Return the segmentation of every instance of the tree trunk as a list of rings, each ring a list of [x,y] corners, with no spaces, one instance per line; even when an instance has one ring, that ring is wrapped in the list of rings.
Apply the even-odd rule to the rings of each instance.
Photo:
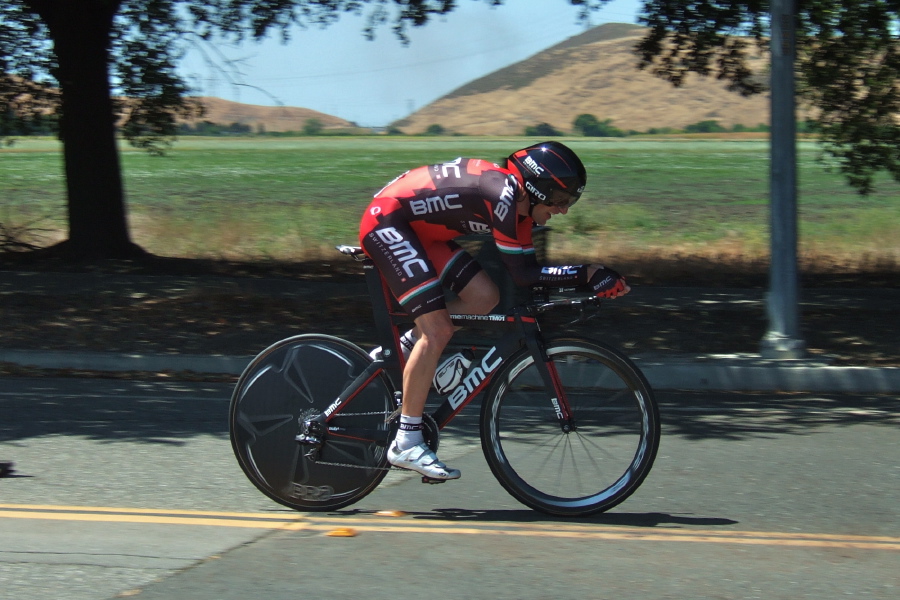
[[[109,56],[113,18],[120,4],[114,0],[86,0],[77,2],[65,1],[40,2],[44,9],[39,11],[50,31],[58,64],[57,78],[60,84],[62,100],[59,126],[63,144],[68,203],[69,239],[64,243],[65,253],[78,257],[101,258],[131,258],[143,252],[130,241],[114,121],[114,115],[109,78]]]

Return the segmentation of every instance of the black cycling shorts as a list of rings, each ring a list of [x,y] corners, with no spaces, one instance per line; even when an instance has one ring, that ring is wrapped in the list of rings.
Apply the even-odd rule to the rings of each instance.
[[[458,294],[482,269],[476,260],[452,240],[460,234],[444,227],[421,222],[409,223],[404,216],[398,200],[394,198],[376,198],[367,209],[362,220],[360,230],[360,244],[365,252],[373,261],[402,307],[414,318],[427,313],[447,308],[443,286]]]

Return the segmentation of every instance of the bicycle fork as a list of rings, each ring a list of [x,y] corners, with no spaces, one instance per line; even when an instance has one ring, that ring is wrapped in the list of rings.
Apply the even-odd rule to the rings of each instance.
[[[533,357],[534,363],[544,385],[550,396],[549,400],[555,413],[562,432],[567,434],[575,431],[576,427],[573,412],[562,384],[556,366],[547,353],[536,319],[523,317],[516,311],[516,319],[519,324],[528,349]]]

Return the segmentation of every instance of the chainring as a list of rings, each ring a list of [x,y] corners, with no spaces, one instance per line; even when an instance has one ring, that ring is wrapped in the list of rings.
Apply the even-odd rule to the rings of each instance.
[[[436,453],[438,449],[440,432],[436,422],[432,416],[428,414],[424,414],[422,423],[423,427],[422,433],[425,441],[431,451]],[[395,437],[399,429],[399,421],[400,417],[398,413],[389,420],[389,446]]]

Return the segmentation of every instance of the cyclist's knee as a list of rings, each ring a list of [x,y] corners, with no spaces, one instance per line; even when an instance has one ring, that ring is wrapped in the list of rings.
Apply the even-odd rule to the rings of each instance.
[[[418,330],[418,343],[424,342],[426,346],[431,347],[437,351],[442,351],[450,341],[455,330],[451,320],[447,311],[437,311],[432,313],[428,313],[416,319],[416,323]]]

